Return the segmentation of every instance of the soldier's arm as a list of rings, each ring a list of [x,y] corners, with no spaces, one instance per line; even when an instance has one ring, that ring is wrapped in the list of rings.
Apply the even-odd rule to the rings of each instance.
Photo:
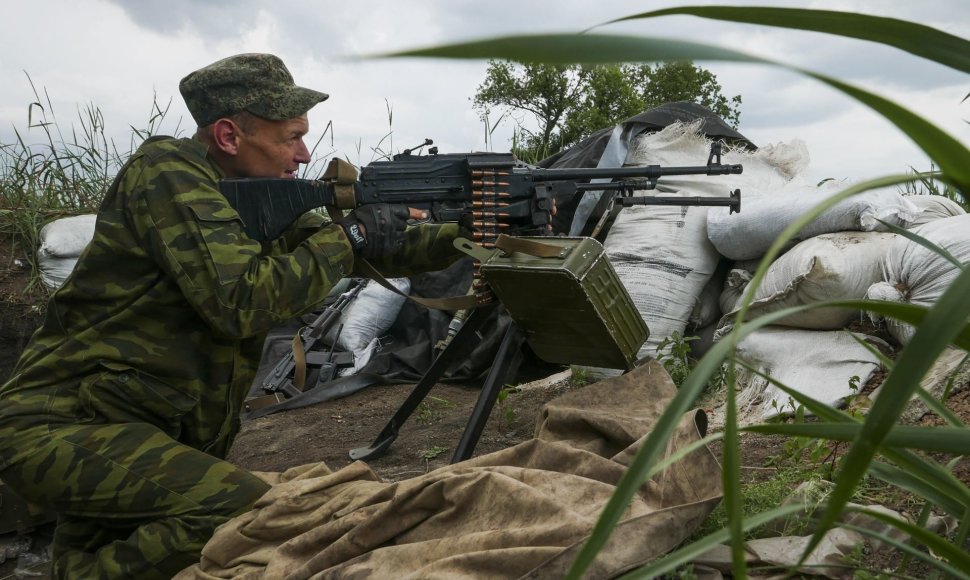
[[[134,191],[129,208],[132,223],[162,269],[177,283],[183,294],[212,329],[229,336],[244,337],[264,332],[276,324],[310,310],[324,300],[334,285],[353,270],[353,256],[349,242],[340,226],[330,225],[320,228],[287,253],[273,256],[262,255],[262,245],[244,234],[238,216],[215,187],[215,181],[202,167],[184,163],[173,164],[155,163],[148,165],[140,175],[131,170],[126,177],[132,179],[129,191]]]

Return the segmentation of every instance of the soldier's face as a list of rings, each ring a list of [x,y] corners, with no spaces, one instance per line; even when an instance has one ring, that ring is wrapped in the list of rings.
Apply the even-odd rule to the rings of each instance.
[[[303,138],[307,134],[309,125],[307,115],[281,121],[274,121],[253,117],[247,125],[247,130],[239,133],[238,150],[235,161],[237,174],[242,177],[272,177],[291,178],[295,177],[300,165],[310,162],[310,155]]]

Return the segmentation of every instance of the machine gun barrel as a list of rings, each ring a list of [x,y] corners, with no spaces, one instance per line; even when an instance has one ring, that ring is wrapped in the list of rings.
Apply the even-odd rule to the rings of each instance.
[[[743,170],[743,166],[739,164],[712,164],[701,166],[683,166],[667,167],[656,165],[633,167],[609,168],[575,168],[553,169],[532,169],[532,181],[539,182],[608,178],[616,179],[635,178],[655,179],[666,176],[685,175],[718,175],[741,174]]]

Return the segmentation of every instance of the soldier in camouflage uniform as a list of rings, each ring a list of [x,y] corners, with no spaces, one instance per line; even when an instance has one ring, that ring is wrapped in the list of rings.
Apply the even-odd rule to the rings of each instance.
[[[167,578],[195,561],[216,526],[247,510],[269,487],[256,476],[223,460],[239,427],[239,411],[253,380],[265,333],[274,325],[317,308],[340,279],[354,272],[355,255],[374,259],[390,275],[405,262],[411,271],[440,269],[459,256],[450,244],[458,232],[455,224],[406,227],[407,207],[366,206],[350,213],[342,224],[326,224],[315,214],[304,215],[281,239],[262,244],[246,236],[238,215],[216,189],[221,177],[291,177],[310,155],[302,139],[308,128],[306,112],[328,95],[295,85],[283,63],[272,55],[246,54],[225,59],[186,76],[179,88],[200,129],[193,139],[150,138],[127,161],[102,202],[93,239],[69,279],[50,299],[46,317],[0,392],[0,478],[27,500],[57,512],[52,571],[59,578]]]

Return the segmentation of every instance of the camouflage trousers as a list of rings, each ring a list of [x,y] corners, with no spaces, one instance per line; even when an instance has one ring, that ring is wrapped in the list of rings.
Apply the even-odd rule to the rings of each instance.
[[[182,569],[198,561],[200,551],[218,525],[247,510],[270,487],[254,475],[227,462],[173,440],[157,428],[143,423],[95,425],[87,424],[37,426],[12,433],[4,428],[4,446],[14,444],[31,453],[0,470],[0,479],[29,501],[59,513],[54,535],[52,574],[54,578],[89,579],[109,578],[168,579]]]

